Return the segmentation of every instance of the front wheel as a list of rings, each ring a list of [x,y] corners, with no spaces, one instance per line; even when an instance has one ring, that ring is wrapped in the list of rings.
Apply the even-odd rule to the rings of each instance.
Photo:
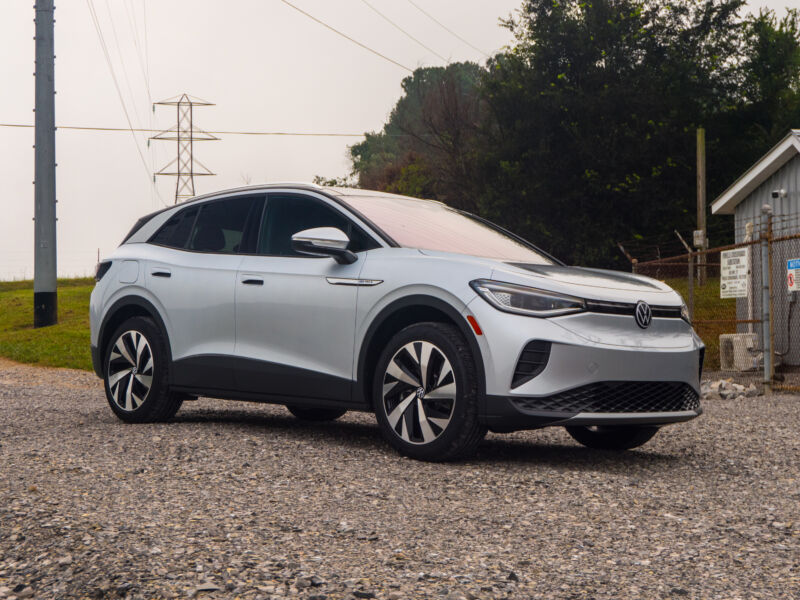
[[[611,450],[626,450],[638,447],[649,441],[658,431],[659,427],[637,426],[598,426],[594,427],[584,426],[566,427],[567,432],[579,443],[592,449]]]
[[[373,399],[376,416],[383,435],[391,445],[403,454],[419,460],[442,461],[460,458],[473,453],[486,432],[486,428],[478,422],[478,382],[474,357],[459,330],[452,325],[432,322],[412,325],[402,330],[389,341],[378,361],[373,386]]]

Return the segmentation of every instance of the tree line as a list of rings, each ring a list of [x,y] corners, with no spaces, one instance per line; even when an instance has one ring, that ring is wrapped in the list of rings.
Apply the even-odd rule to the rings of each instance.
[[[707,130],[708,198],[713,199],[793,127],[800,128],[800,17],[795,9],[781,16],[765,9],[756,15],[743,13],[745,0],[526,0],[514,15],[500,23],[514,33],[514,43],[482,65],[466,62],[418,69],[402,81],[402,94],[382,130],[349,148],[352,170],[349,181],[360,187],[436,199],[491,219],[572,264],[609,267],[628,266],[615,244],[618,240],[643,239],[694,228],[696,211],[695,132],[699,126]]]

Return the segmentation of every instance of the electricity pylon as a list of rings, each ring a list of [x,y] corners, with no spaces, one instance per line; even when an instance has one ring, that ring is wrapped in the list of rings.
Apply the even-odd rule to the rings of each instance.
[[[175,199],[175,204],[195,196],[194,177],[215,175],[206,167],[193,157],[193,143],[197,141],[208,141],[220,139],[213,135],[193,126],[193,110],[195,106],[212,106],[212,103],[185,94],[155,103],[154,105],[177,106],[177,122],[176,126],[161,132],[149,139],[177,141],[177,156],[154,175],[177,176]],[[174,166],[174,170],[169,169]]]

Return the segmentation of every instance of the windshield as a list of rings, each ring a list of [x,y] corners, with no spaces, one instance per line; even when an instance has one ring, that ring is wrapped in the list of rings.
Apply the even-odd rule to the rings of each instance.
[[[344,200],[401,245],[405,247],[437,251],[458,253],[501,260],[540,264],[555,264],[550,258],[510,236],[476,219],[459,212],[439,202],[401,197],[359,196],[347,196]]]

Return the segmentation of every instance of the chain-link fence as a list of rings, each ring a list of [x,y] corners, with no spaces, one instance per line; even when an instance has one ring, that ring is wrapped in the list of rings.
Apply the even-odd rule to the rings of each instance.
[[[688,247],[685,254],[632,264],[634,272],[663,280],[682,294],[689,308],[693,326],[706,345],[706,369],[734,379],[742,383],[770,382],[774,389],[800,390],[800,303],[796,292],[800,290],[800,238],[799,227],[792,227],[785,217],[765,216],[761,222],[749,223],[735,234],[740,243],[701,251],[691,251]]]

